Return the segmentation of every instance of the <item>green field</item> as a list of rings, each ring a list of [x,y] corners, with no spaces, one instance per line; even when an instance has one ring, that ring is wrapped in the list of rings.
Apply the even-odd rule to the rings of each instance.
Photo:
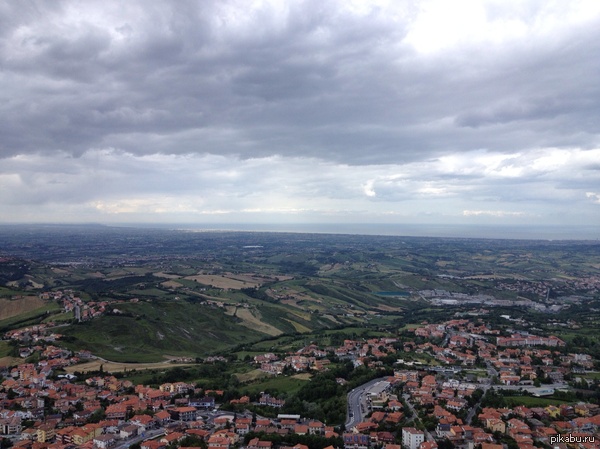
[[[202,356],[242,343],[258,339],[264,335],[237,325],[235,319],[224,314],[221,310],[182,301],[155,301],[151,303],[142,302],[117,305],[118,309],[122,311],[122,315],[103,316],[91,321],[71,326],[63,331],[65,345],[74,348],[85,348],[108,360],[126,362],[143,362],[160,361],[169,356],[185,355]]]
[[[292,394],[296,392],[309,381],[292,377],[284,376],[278,376],[257,382],[241,387],[242,390],[252,393],[256,393],[264,391],[268,391],[275,392],[279,394]]]
[[[4,357],[9,356],[11,351],[13,348],[8,341],[2,340],[0,340],[0,358]]]
[[[3,286],[0,286],[0,297],[7,297],[9,298],[16,295],[20,295],[24,292],[17,290]]]
[[[511,407],[522,405],[528,407],[545,407],[550,405],[554,405],[558,406],[561,404],[571,403],[571,402],[559,399],[555,399],[551,397],[546,397],[542,398],[527,396],[505,396],[504,398]]]
[[[25,313],[2,320],[0,320],[0,332],[16,328],[25,327],[29,325],[36,324],[48,318],[56,315],[60,313],[61,307],[59,304],[53,301],[49,301],[43,306]]]
[[[494,317],[502,313],[523,317],[542,330],[566,338],[571,352],[587,351],[600,360],[600,341],[597,330],[600,323],[600,305],[593,280],[585,290],[571,281],[600,275],[597,242],[577,242],[477,239],[442,239],[411,237],[286,233],[210,232],[202,233],[96,226],[70,227],[0,229],[2,240],[23,259],[0,263],[0,278],[20,288],[0,287],[0,296],[37,294],[42,290],[72,290],[85,301],[107,301],[124,313],[101,316],[89,322],[61,327],[64,343],[71,349],[88,349],[99,356],[116,361],[159,361],[168,356],[185,355],[195,357],[232,349],[240,358],[266,351],[284,353],[314,342],[328,347],[342,344],[344,339],[383,335],[411,337],[407,323],[444,321],[456,313],[466,313],[473,306],[438,307],[420,298],[419,289],[441,289],[453,292],[494,294],[498,298],[530,296],[538,303],[545,300],[545,292],[551,289],[555,298],[574,296],[588,298],[561,310],[560,321],[569,320],[577,325],[549,324],[548,315],[521,308],[494,308],[487,317],[495,324],[508,324]],[[0,322],[0,331],[50,321],[68,324],[72,315],[59,313],[59,305],[51,302],[47,306]],[[219,278],[211,288],[205,289],[201,282],[181,278],[169,282],[170,277],[191,276],[201,280]],[[227,310],[199,304],[207,300],[228,304]],[[402,292],[406,297],[378,295],[373,292]],[[135,297],[140,303],[128,302]]]

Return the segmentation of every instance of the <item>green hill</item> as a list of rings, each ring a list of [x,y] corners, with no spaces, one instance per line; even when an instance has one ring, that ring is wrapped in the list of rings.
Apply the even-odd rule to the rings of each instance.
[[[240,326],[235,318],[225,315],[222,310],[178,300],[179,301],[160,301],[118,304],[114,306],[121,312],[99,317],[87,322],[71,325],[63,330],[63,343],[73,349],[87,349],[104,358],[115,361],[130,362],[144,362],[164,360],[166,356],[199,356],[242,343],[259,339],[265,335],[250,329]]]

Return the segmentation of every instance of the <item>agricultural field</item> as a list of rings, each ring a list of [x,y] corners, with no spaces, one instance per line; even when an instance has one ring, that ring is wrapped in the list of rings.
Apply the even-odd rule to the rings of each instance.
[[[239,326],[234,319],[224,314],[222,310],[180,300],[176,301],[159,301],[123,304],[118,307],[121,313],[104,316],[84,323],[73,325],[63,330],[63,341],[68,347],[86,349],[107,360],[118,362],[158,362],[170,355],[177,356],[185,355],[196,356],[217,351],[250,340],[257,340],[262,336],[259,332]]]
[[[57,316],[61,313],[61,308],[55,301],[44,301],[41,306],[34,308],[28,308],[29,310],[0,320],[0,329],[4,329],[6,330],[19,328],[39,323]]]
[[[202,275],[188,276],[185,279],[194,281],[204,285],[227,290],[239,290],[243,288],[255,288],[262,285],[262,281],[250,276],[246,277],[229,275],[212,275],[200,274]]]
[[[8,341],[0,341],[0,358],[6,357],[9,356],[13,349],[13,348]]]
[[[282,393],[291,394],[296,392],[310,380],[305,377],[291,376],[281,376],[277,377],[273,377],[250,383],[244,388],[251,393],[256,393],[267,390],[268,391],[277,391]]]
[[[19,297],[15,299],[0,298],[0,321],[9,318],[37,310],[46,306],[47,302],[37,296],[33,296],[29,296]]]
[[[260,312],[243,307],[233,306],[235,307],[230,306],[227,313],[241,320],[240,324],[246,327],[271,336],[279,335],[283,333],[281,330],[263,321]]]
[[[310,339],[338,341],[337,335],[360,335],[360,329],[402,332],[405,325],[446,318],[451,314],[470,312],[475,306],[459,303],[449,309],[426,300],[421,291],[434,290],[466,295],[488,295],[499,300],[529,300],[538,307],[562,306],[561,315],[578,323],[578,328],[551,325],[540,311],[498,307],[493,313],[523,316],[578,347],[600,348],[597,330],[600,320],[594,305],[600,301],[597,279],[600,274],[598,242],[560,242],[476,239],[443,239],[411,237],[228,232],[184,232],[154,229],[59,226],[24,231],[18,227],[0,227],[0,308],[0,330],[14,329],[37,323],[60,323],[65,345],[73,349],[87,349],[113,362],[163,362],[166,355],[199,357],[226,349],[247,354],[273,347],[283,350]],[[86,304],[109,303],[108,311],[76,324],[72,313],[62,313],[62,304],[38,300],[40,291],[71,291]],[[22,300],[10,300],[14,296],[23,296]]]
[[[545,407],[550,405],[554,405],[558,406],[561,404],[572,404],[573,402],[568,401],[560,399],[549,397],[542,397],[520,396],[504,396],[504,399],[509,406],[514,407],[520,405],[528,407]]]
[[[156,369],[163,370],[178,367],[191,366],[191,364],[173,363],[169,361],[148,363],[123,363],[101,360],[92,361],[70,366],[65,368],[65,372],[72,374],[76,372],[85,373],[89,372],[102,371],[110,373],[131,371],[132,370],[140,371]]]

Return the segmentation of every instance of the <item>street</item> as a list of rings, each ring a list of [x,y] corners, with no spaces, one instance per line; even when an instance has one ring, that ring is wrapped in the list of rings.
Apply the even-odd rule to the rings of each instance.
[[[367,397],[372,388],[377,385],[381,387],[380,383],[384,382],[389,385],[385,378],[379,378],[368,382],[352,390],[347,396],[347,405],[348,403],[347,417],[345,425],[346,429],[350,429],[359,422],[362,422],[363,418],[369,411],[367,404]]]

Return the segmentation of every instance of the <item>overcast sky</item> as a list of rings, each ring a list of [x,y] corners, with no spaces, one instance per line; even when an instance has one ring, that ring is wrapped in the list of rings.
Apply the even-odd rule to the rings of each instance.
[[[307,223],[332,222],[572,225],[600,225],[600,2],[596,0],[390,1],[151,1],[22,1],[0,2],[0,221],[5,222]]]

